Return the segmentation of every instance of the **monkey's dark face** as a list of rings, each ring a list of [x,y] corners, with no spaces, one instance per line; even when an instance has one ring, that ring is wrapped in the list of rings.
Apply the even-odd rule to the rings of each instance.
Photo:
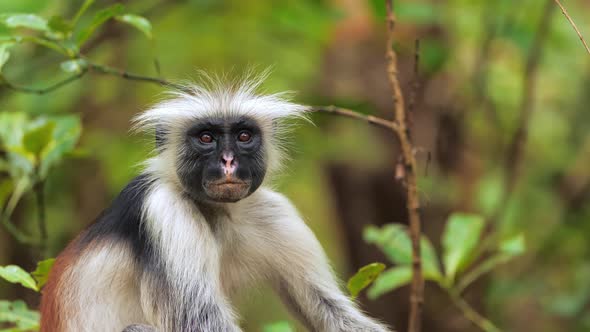
[[[181,149],[177,172],[182,184],[192,197],[200,201],[235,202],[246,197],[257,189],[263,181],[266,171],[262,131],[259,125],[252,119],[244,117],[225,119],[210,119],[206,121],[197,123],[186,132],[186,139]]]

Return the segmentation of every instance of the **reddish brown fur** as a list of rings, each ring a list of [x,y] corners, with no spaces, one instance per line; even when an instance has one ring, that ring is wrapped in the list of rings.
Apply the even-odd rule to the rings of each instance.
[[[65,309],[59,300],[61,296],[61,287],[68,284],[62,282],[64,273],[74,262],[76,258],[74,246],[75,248],[76,239],[66,247],[66,248],[57,258],[51,271],[47,282],[42,291],[41,306],[40,304],[41,319],[40,332],[58,332],[63,330],[61,324],[69,314]]]

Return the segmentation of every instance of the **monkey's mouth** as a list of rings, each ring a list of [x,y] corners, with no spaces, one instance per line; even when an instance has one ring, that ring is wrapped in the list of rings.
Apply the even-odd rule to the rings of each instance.
[[[238,179],[228,178],[224,178],[222,179],[208,182],[204,184],[204,188],[207,195],[211,199],[215,201],[222,202],[235,202],[245,197],[249,194],[249,190],[252,182]]]

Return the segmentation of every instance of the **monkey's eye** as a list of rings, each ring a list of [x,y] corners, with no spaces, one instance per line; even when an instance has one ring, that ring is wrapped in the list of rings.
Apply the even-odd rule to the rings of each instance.
[[[247,142],[251,140],[251,133],[247,131],[242,131],[238,136],[238,140],[241,142]]]
[[[199,141],[206,144],[212,143],[213,139],[213,137],[210,133],[206,132],[199,134]]]

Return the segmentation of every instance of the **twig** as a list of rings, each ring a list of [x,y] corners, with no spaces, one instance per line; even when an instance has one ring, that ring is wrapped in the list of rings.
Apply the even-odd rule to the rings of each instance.
[[[3,86],[11,90],[19,92],[29,93],[41,95],[51,92],[71,83],[83,77],[87,73],[87,69],[85,69],[80,72],[74,75],[56,83],[47,87],[43,88],[34,88],[21,86],[10,83],[6,81],[1,82],[0,87]]]
[[[365,115],[353,110],[342,108],[335,106],[332,105],[328,106],[314,106],[309,109],[313,112],[319,112],[337,115],[343,116],[367,122],[367,123],[385,128],[390,129],[397,132],[398,128],[397,124],[392,121],[370,115]]]
[[[481,315],[476,311],[464,300],[458,295],[453,293],[449,293],[450,297],[455,305],[462,311],[463,315],[482,330],[488,332],[501,332],[501,330],[492,323],[492,322]]]
[[[577,34],[580,40],[588,53],[590,54],[590,49],[586,42],[581,33],[563,5],[561,4],[560,0],[554,0],[555,2],[560,8],[563,14],[569,22]]]
[[[149,82],[172,88],[178,90],[185,91],[186,87],[180,84],[174,83],[170,81],[164,79],[153,77],[140,75],[131,73],[115,68],[111,67],[90,62],[88,62],[89,68],[99,73],[117,76],[130,80]]]
[[[130,73],[126,71],[111,67],[90,62],[87,62],[88,67],[85,68],[77,74],[63,80],[45,88],[34,88],[21,86],[5,81],[0,83],[0,87],[4,86],[4,87],[17,92],[29,93],[42,95],[51,92],[60,88],[81,78],[87,74],[89,70],[92,70],[99,73],[109,75],[118,76],[125,79],[152,83],[182,91],[187,91],[185,86],[160,78],[146,76]]]
[[[395,51],[393,50],[394,30],[396,21],[393,10],[393,0],[386,0],[387,18],[387,32],[386,57],[388,61],[387,70],[394,100],[394,105],[395,121],[398,127],[396,132],[401,148],[405,170],[404,174],[407,192],[407,210],[409,218],[410,230],[410,235],[412,242],[412,276],[408,330],[410,332],[419,332],[421,329],[421,315],[423,300],[424,281],[422,273],[420,242],[421,227],[419,210],[420,206],[417,185],[416,160],[414,154],[414,149],[411,140],[410,129],[408,126],[404,101],[398,77],[397,58]]]

